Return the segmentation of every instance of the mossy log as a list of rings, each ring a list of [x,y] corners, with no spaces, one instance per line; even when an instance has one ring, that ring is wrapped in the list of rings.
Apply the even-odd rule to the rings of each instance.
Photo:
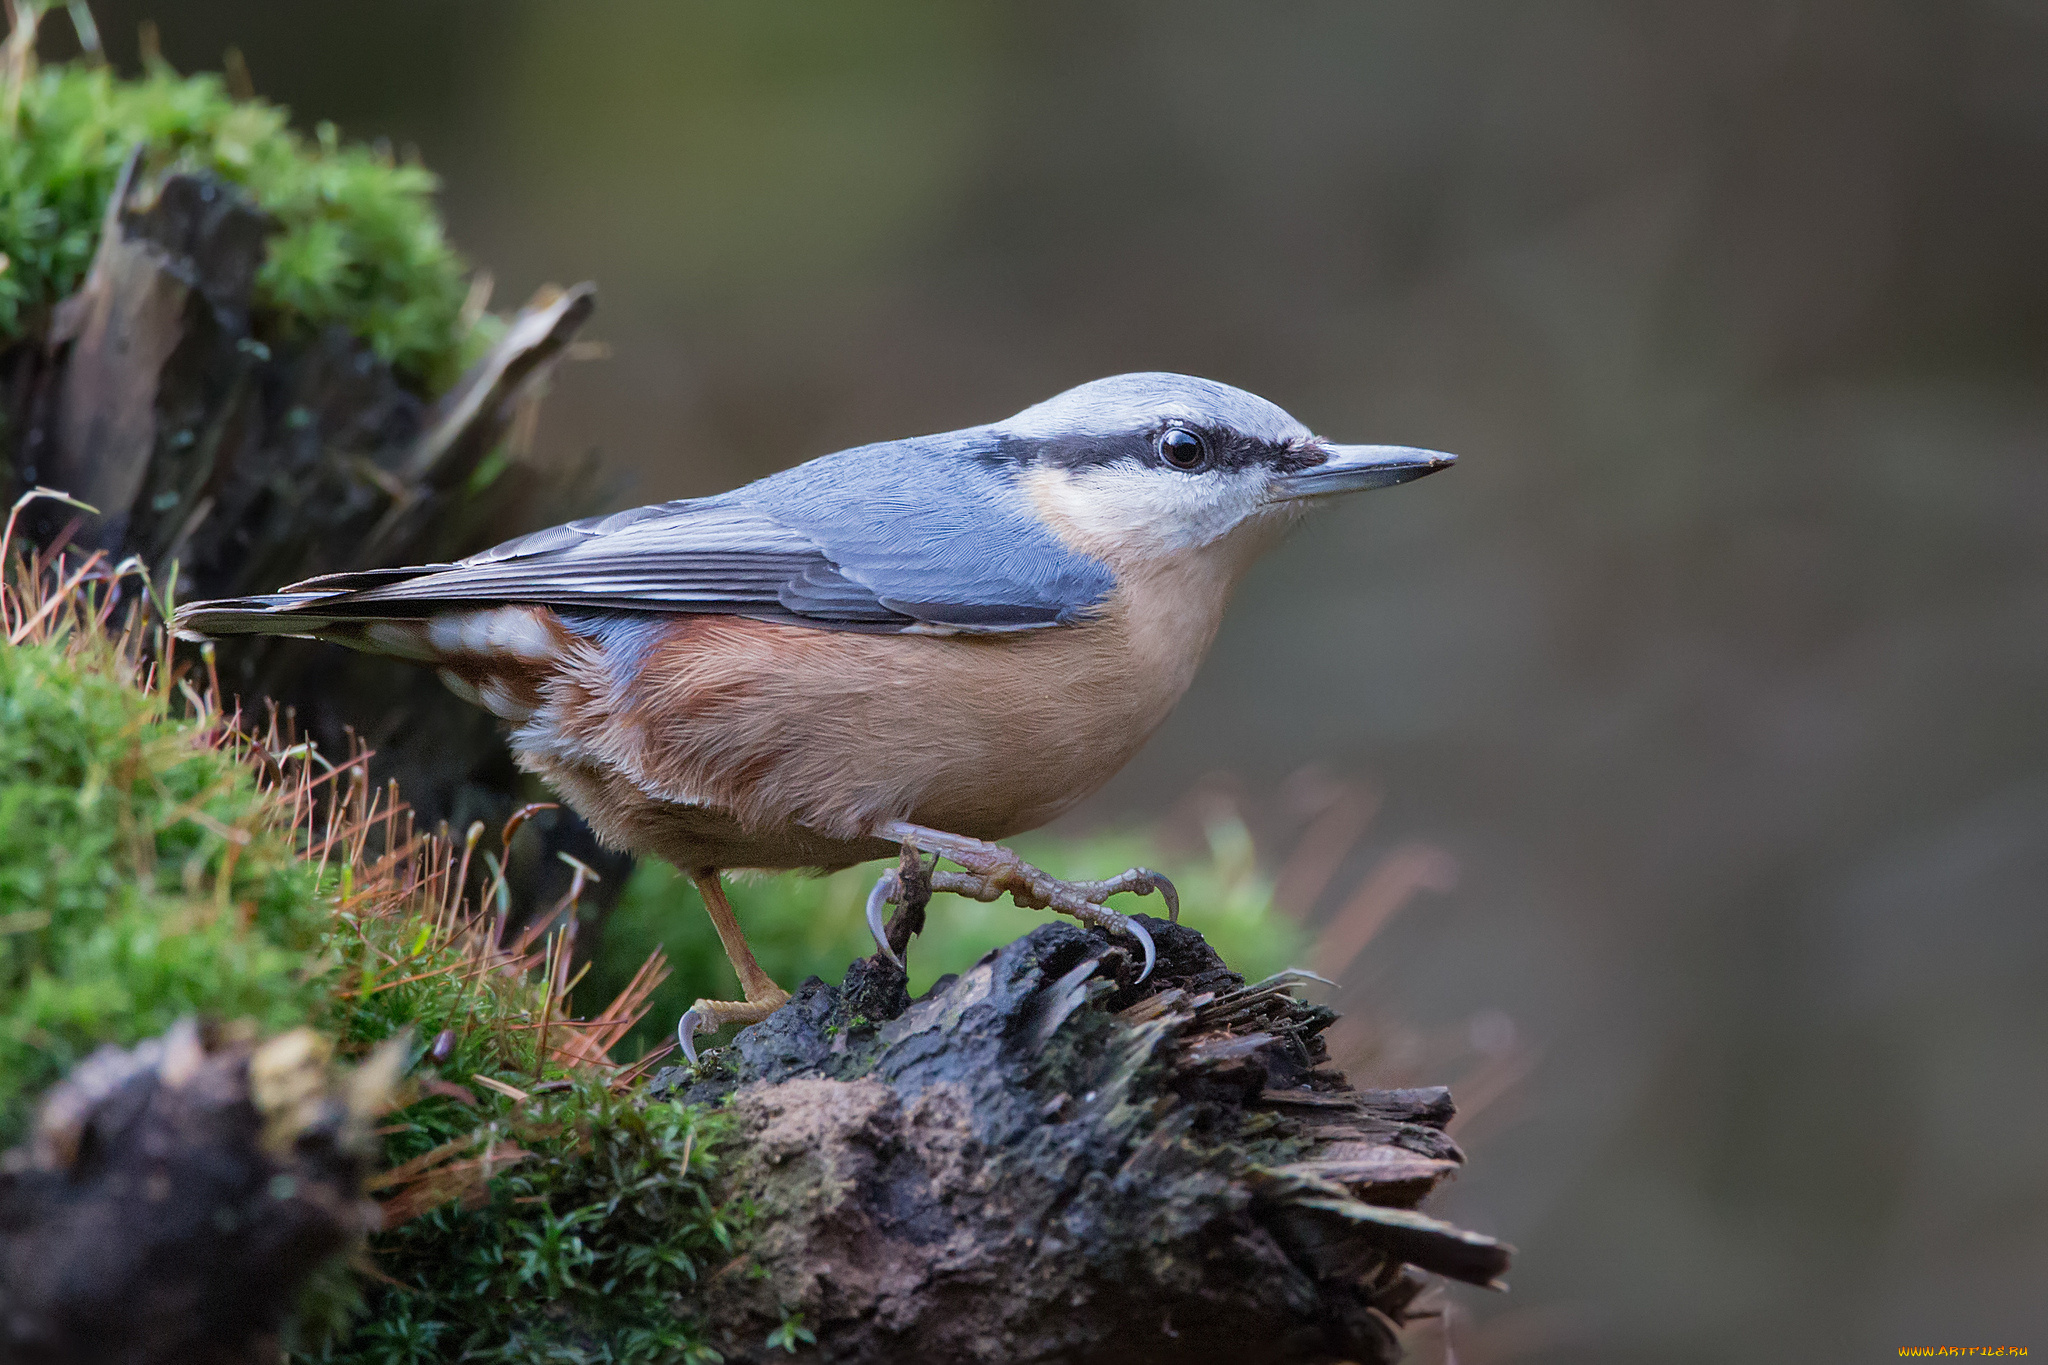
[[[1246,985],[1188,928],[1146,919],[1161,951],[1157,972],[1142,985],[1123,946],[1089,929],[1049,923],[909,1002],[899,970],[879,956],[856,963],[839,989],[812,978],[787,1007],[691,1068],[669,1068],[646,1085],[642,1100],[728,1106],[730,1136],[719,1149],[717,1203],[752,1208],[732,1257],[671,1304],[729,1363],[803,1357],[840,1362],[1390,1362],[1427,1274],[1497,1286],[1511,1249],[1416,1211],[1464,1157],[1443,1130],[1454,1109],[1443,1089],[1359,1091],[1329,1066],[1320,1035],[1335,1014],[1297,998],[1298,975]],[[301,1043],[205,1040],[189,1029],[130,1051],[106,1050],[46,1098],[33,1140],[0,1160],[0,1359],[28,1361],[238,1362],[272,1358],[291,1304],[316,1265],[375,1225],[377,1206],[361,1202],[365,1120],[391,1082],[396,1050],[337,1084]],[[577,1323],[555,1322],[551,1339],[575,1340]]]
[[[728,1187],[760,1210],[741,1256],[711,1278],[697,1307],[706,1336],[732,1362],[778,1359],[791,1323],[810,1333],[812,1358],[834,1361],[1394,1361],[1397,1330],[1430,1272],[1483,1286],[1499,1283],[1510,1249],[1414,1211],[1464,1157],[1442,1129],[1454,1110],[1445,1090],[1356,1091],[1328,1064],[1320,1034],[1337,1016],[1296,998],[1298,975],[1247,985],[1191,929],[1146,918],[1161,951],[1157,971],[1142,986],[1123,944],[1063,922],[1045,925],[908,1003],[897,968],[878,956],[858,962],[838,990],[812,978],[788,1006],[694,1068],[658,1075],[653,1093],[731,1105],[742,1136],[725,1163]]]
[[[27,538],[45,550],[104,551],[112,562],[133,557],[184,597],[260,593],[318,573],[453,559],[602,503],[592,466],[553,470],[502,456],[514,424],[533,407],[595,304],[592,286],[542,291],[453,389],[429,402],[362,340],[333,325],[313,331],[265,313],[253,291],[271,225],[244,193],[209,173],[140,174],[138,152],[110,198],[96,257],[82,286],[0,354],[0,435],[9,447],[8,498],[37,485],[61,489],[99,510],[87,517],[54,500],[29,504],[22,517]],[[452,696],[424,669],[295,642],[252,638],[219,645],[220,681],[230,693],[276,701],[327,754],[346,754],[357,739],[376,750],[375,777],[396,780],[421,821],[496,825],[537,792],[513,766],[493,718]],[[600,848],[582,821],[565,810],[543,812],[515,854],[513,923],[558,901],[573,874],[554,854],[563,851],[606,874],[585,899],[585,914],[600,914],[631,863]]]

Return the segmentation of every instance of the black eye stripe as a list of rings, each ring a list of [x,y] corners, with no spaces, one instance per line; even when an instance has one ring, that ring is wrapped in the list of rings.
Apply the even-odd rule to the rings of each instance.
[[[1177,469],[1159,448],[1159,439],[1168,429],[1191,431],[1202,440],[1207,454],[1200,467],[1204,471],[1232,472],[1263,466],[1285,474],[1322,463],[1325,457],[1311,442],[1273,442],[1221,428],[1176,421],[1149,429],[1117,434],[1079,433],[1067,436],[1023,438],[998,434],[990,446],[974,452],[977,459],[1011,468],[1040,467],[1075,470],[1121,463],[1145,465],[1160,469]]]

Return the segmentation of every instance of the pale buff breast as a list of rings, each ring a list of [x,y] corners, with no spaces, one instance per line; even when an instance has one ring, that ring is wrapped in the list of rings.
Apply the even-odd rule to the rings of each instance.
[[[543,688],[544,704],[513,736],[523,763],[550,778],[610,841],[680,861],[730,866],[831,865],[886,853],[864,833],[892,818],[991,840],[1037,826],[1097,789],[1132,757],[1185,691],[1213,635],[1228,586],[1142,574],[1125,584],[1098,620],[1074,626],[993,636],[860,635],[721,615],[680,617],[664,624],[634,670],[594,643],[571,650]]]

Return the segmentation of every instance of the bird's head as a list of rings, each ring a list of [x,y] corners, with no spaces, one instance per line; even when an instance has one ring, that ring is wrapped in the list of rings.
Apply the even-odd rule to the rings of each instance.
[[[1281,408],[1255,395],[1217,382],[1169,373],[1134,373],[1092,381],[1040,403],[990,427],[995,458],[1005,463],[1039,515],[1069,544],[1122,570],[1195,557],[1229,562],[1234,573],[1264,548],[1306,508],[1334,494],[1385,487],[1421,477],[1454,463],[1453,455],[1401,446],[1341,445],[1321,439]]]

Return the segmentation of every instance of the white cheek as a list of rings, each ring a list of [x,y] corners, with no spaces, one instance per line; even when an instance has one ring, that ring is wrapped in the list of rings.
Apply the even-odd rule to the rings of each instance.
[[[1267,509],[1268,479],[1263,471],[1213,472],[1186,474],[1128,464],[1112,464],[1075,471],[1042,470],[1030,478],[1030,494],[1050,520],[1065,527],[1078,546],[1122,556],[1165,556],[1211,544]]]

